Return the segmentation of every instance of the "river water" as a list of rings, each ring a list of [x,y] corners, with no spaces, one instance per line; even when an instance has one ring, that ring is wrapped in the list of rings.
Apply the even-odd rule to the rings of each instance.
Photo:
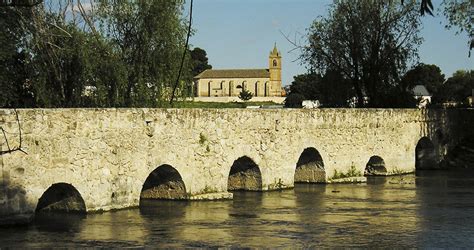
[[[74,215],[38,216],[35,222],[27,227],[0,228],[0,247],[24,248],[29,247],[160,247],[362,247],[474,247],[474,172],[457,171],[453,172],[421,172],[414,175],[369,178],[367,184],[339,184],[323,185],[297,184],[295,189],[269,192],[235,192],[233,200],[204,202],[149,201],[140,208],[84,216]]]

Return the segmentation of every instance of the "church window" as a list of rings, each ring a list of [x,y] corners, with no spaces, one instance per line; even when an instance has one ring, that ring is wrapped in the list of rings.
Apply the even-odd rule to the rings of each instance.
[[[274,59],[273,61],[273,65],[275,68],[278,64],[276,59]]]

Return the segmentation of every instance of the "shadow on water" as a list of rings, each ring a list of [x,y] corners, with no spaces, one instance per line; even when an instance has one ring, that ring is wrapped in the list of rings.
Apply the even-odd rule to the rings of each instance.
[[[76,233],[81,231],[83,223],[87,216],[84,214],[78,214],[56,213],[39,213],[36,214],[33,222],[33,226],[39,231],[46,232],[63,232]]]
[[[172,218],[184,216],[186,207],[190,205],[189,201],[162,200],[161,200],[141,199],[139,209],[141,215],[145,217],[150,218],[156,217],[163,218],[172,219]]]

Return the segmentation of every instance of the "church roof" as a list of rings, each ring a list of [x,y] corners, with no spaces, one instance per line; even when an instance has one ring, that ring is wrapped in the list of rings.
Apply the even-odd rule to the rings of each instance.
[[[268,69],[224,69],[220,70],[208,69],[193,78],[201,79],[204,78],[269,78],[270,74]]]

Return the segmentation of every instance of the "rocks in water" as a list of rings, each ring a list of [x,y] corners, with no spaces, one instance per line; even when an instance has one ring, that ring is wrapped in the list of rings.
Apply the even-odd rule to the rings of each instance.
[[[365,169],[364,174],[366,176],[370,176],[381,175],[383,176],[388,174],[386,169],[384,165],[383,164],[379,165],[371,164],[369,166],[369,163]]]
[[[260,170],[257,164],[249,157],[243,156],[234,161],[229,174],[227,187],[228,191],[242,190],[255,191],[262,191],[262,179]]]
[[[208,193],[204,194],[194,195],[189,198],[191,200],[214,200],[227,199],[231,199],[233,198],[233,194],[228,192],[222,192],[218,193]]]
[[[262,190],[262,184],[261,175],[259,170],[254,168],[252,168],[245,170],[230,174],[228,180],[228,191],[243,190],[255,191],[259,191]]]
[[[147,189],[142,191],[141,196],[142,199],[186,199],[187,195],[185,190],[185,186],[183,181],[176,180],[174,181],[168,181],[165,183]]]
[[[381,176],[387,175],[387,170],[385,167],[385,163],[383,159],[381,157],[377,156],[372,156],[369,160],[364,171],[364,175],[366,176],[370,176],[383,175]]]
[[[64,183],[56,183],[46,190],[46,191],[41,197],[38,202],[36,210],[38,212],[45,212],[52,213],[50,212],[71,213],[86,213],[86,208],[85,203],[79,192],[70,184]]]
[[[328,180],[328,183],[363,183],[367,182],[367,177],[364,177],[361,176],[357,177],[348,177],[344,178],[332,179]]]
[[[326,181],[326,175],[322,162],[312,162],[299,166],[297,166],[295,173],[294,182],[311,183],[325,183]]]
[[[77,213],[85,213],[85,210],[83,202],[79,201],[76,197],[70,196],[72,197],[68,197],[61,200],[48,205],[40,210],[40,212],[53,212],[70,213],[68,212]]]

